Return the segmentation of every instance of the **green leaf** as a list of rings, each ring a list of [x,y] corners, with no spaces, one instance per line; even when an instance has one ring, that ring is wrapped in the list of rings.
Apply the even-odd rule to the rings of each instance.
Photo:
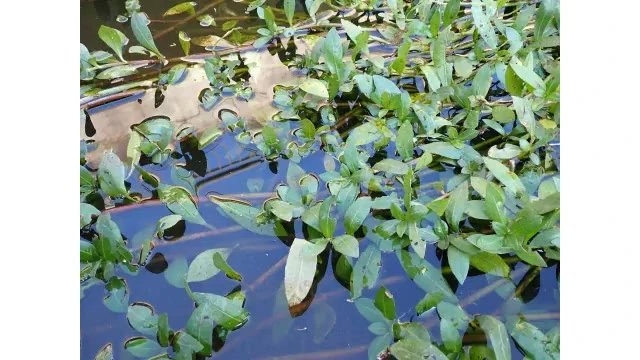
[[[180,215],[187,221],[201,225],[208,225],[204,219],[203,219],[198,211],[196,204],[188,190],[179,186],[161,186],[158,190],[160,199],[172,213]]]
[[[361,197],[357,199],[350,205],[345,214],[344,219],[344,226],[346,231],[348,235],[353,235],[357,230],[363,223],[370,211],[372,205],[372,201],[370,197],[366,196],[367,197]]]
[[[245,324],[249,318],[249,313],[237,302],[222,296],[206,293],[193,293],[193,299],[198,305],[198,309],[202,308],[203,315],[208,317],[221,326],[229,330],[234,330]],[[211,337],[211,332],[209,332],[207,336]]]
[[[159,220],[158,221],[156,228],[156,233],[157,237],[161,239],[164,235],[164,231],[174,226],[180,221],[182,220],[182,216],[181,215],[177,215],[173,214],[175,215],[169,215],[164,217]]]
[[[194,2],[184,2],[176,5],[167,10],[163,15],[163,17],[180,14],[185,12],[189,14],[190,15],[195,15],[195,10],[194,6],[197,4]]]
[[[479,0],[472,0],[471,5],[471,12],[474,23],[478,31],[482,38],[493,51],[498,45],[498,39],[495,33],[494,28],[490,21],[490,19],[483,9],[482,2]]]
[[[189,54],[190,49],[191,39],[184,31],[179,31],[179,41],[185,55],[186,56],[190,55]]]
[[[207,129],[198,137],[198,150],[201,150],[212,143],[219,137],[223,134],[223,131],[218,128],[219,127],[214,126]]]
[[[219,252],[214,252],[213,257],[213,263],[217,268],[225,273],[227,277],[238,281],[242,281],[242,275],[237,272],[232,268],[228,264],[224,256]]]
[[[393,159],[388,158],[380,161],[375,164],[372,168],[375,171],[383,171],[391,174],[398,175],[405,175],[409,170],[409,166],[403,162]]]
[[[545,85],[544,80],[539,76],[532,70],[515,62],[511,62],[509,66],[510,66],[519,78],[529,85],[536,89],[540,89],[545,90]]]
[[[354,301],[356,307],[358,311],[365,319],[371,323],[380,322],[385,323],[389,321],[385,317],[375,305],[373,300],[366,298],[359,298]]]
[[[301,239],[295,238],[292,244],[287,257],[285,268],[285,276],[284,281],[286,298],[290,307],[300,304],[307,295],[312,285],[315,274],[317,263],[317,257],[325,248]]]
[[[497,185],[493,183],[487,183],[486,190],[486,194],[485,209],[487,214],[491,220],[501,223],[506,223],[508,219],[504,209],[505,196],[501,188]]]
[[[415,306],[416,312],[419,315],[426,312],[435,307],[444,299],[445,295],[439,291],[431,292],[425,295]]]
[[[462,350],[462,338],[459,333],[457,328],[453,324],[450,320],[446,319],[440,319],[440,329],[441,337],[446,349],[452,352],[458,352]]]
[[[507,107],[503,106],[493,106],[491,112],[492,110],[492,118],[496,121],[505,124],[515,121],[515,114],[512,110]]]
[[[536,123],[533,112],[530,100],[522,98],[516,96],[512,96],[514,106],[519,122],[527,129],[529,134],[534,137],[536,133]]]
[[[374,360],[379,359],[379,355],[382,351],[386,350],[393,340],[392,334],[390,331],[382,335],[376,337],[370,344],[368,348],[368,360]]]
[[[435,292],[442,292],[445,296],[445,298],[457,301],[455,294],[452,291],[443,277],[440,270],[432,265],[426,260],[419,257],[415,254],[405,250],[400,250],[395,252],[403,267],[412,280],[421,288],[428,293]]]
[[[179,332],[175,334],[173,343],[175,344],[178,351],[176,354],[175,360],[188,360],[193,358],[193,353],[205,352],[206,348],[210,352],[211,345],[209,343],[207,348],[203,345],[202,341],[211,342],[211,331],[206,335],[209,335],[207,339],[198,340],[188,333],[183,332]],[[184,357],[181,357],[181,354],[184,354]]]
[[[188,264],[187,260],[183,257],[178,257],[170,263],[167,269],[163,273],[164,276],[168,283],[175,287],[180,288],[184,288],[184,284],[188,270]]]
[[[401,157],[405,160],[413,158],[414,143],[413,140],[414,135],[413,131],[413,127],[409,121],[404,121],[398,130],[398,134],[396,140],[396,147]]]
[[[554,355],[560,354],[554,354],[549,345],[550,341],[545,334],[541,332],[538,328],[527,322],[520,319],[513,327],[513,328],[510,332],[511,335],[517,343],[524,351],[527,356],[533,359],[549,359],[549,360],[560,357]]]
[[[92,216],[99,216],[101,212],[92,205],[90,204],[84,203],[80,203],[80,228],[82,228],[86,226],[91,223],[92,219]]]
[[[473,80],[472,85],[472,89],[474,94],[479,96],[486,97],[492,83],[492,75],[494,71],[488,63],[479,68]]]
[[[130,65],[123,65],[111,67],[99,73],[95,78],[103,80],[108,80],[125,77],[133,74],[137,73],[137,69]]]
[[[487,157],[483,157],[484,163],[489,171],[504,185],[510,190],[515,193],[523,193],[527,191],[521,181],[516,174],[512,172],[504,165],[498,161]]]
[[[396,316],[395,302],[391,293],[383,286],[381,286],[375,296],[374,304],[379,311],[389,320],[395,320]]]
[[[148,339],[144,337],[137,337],[129,339],[125,342],[124,346],[127,351],[134,356],[138,358],[148,358],[162,351],[162,348],[156,341]]]
[[[114,360],[113,353],[113,348],[111,343],[107,343],[101,349],[95,357],[94,360]]]
[[[485,252],[481,252],[470,257],[470,262],[473,267],[483,272],[507,278],[509,276],[510,268],[502,258],[498,255]]]
[[[510,159],[514,158],[518,156],[522,153],[522,149],[518,146],[512,144],[506,143],[508,144],[504,144],[504,147],[500,149],[495,145],[490,148],[487,155],[492,158],[505,160],[506,159]]]
[[[81,240],[80,243],[80,261],[83,263],[87,263],[92,262],[95,260],[99,259],[97,252],[94,246],[91,242],[85,240]]]
[[[342,235],[332,239],[333,248],[344,255],[351,257],[359,257],[359,248],[357,239],[351,235]]]
[[[164,59],[163,55],[160,52],[157,48],[155,44],[151,33],[147,25],[148,18],[147,18],[146,14],[140,12],[136,12],[131,15],[131,24],[134,35],[138,42],[144,47],[155,54],[159,58]]]
[[[406,338],[397,342],[390,347],[391,354],[399,360],[422,360],[426,359],[443,360],[448,360],[448,358],[436,347],[432,344],[415,338]]]
[[[324,59],[330,73],[337,75],[339,82],[342,82],[342,70],[344,65],[343,60],[343,50],[340,38],[335,28],[331,28],[327,34],[325,38],[324,45]]]
[[[511,346],[509,337],[505,325],[497,319],[489,315],[481,315],[476,317],[476,319],[481,327],[487,335],[490,341],[496,356],[496,360],[511,360]]]
[[[105,288],[109,291],[109,295],[103,299],[103,303],[110,311],[118,313],[123,313],[127,312],[127,308],[129,299],[129,292],[125,282],[122,279],[114,277],[108,284]]]
[[[140,133],[142,136],[139,146],[140,151],[148,156],[152,156],[159,152],[164,151],[171,142],[174,129],[173,125],[168,117],[164,116],[153,116],[138,124],[137,124],[132,127],[134,131]]]
[[[446,142],[432,142],[419,147],[425,151],[452,159],[460,159],[462,155],[462,151],[451,144]]]
[[[117,155],[111,151],[105,151],[98,168],[97,175],[101,190],[111,197],[123,196],[127,197],[129,196],[124,183],[125,175],[125,170],[124,165]]]
[[[232,248],[217,248],[215,249],[211,249],[204,251],[194,258],[189,267],[186,278],[186,282],[196,282],[208,280],[220,272],[221,269],[214,264],[214,255],[219,254],[225,260],[230,255]]]
[[[411,41],[409,38],[405,38],[402,44],[398,47],[397,52],[397,57],[391,65],[391,69],[395,70],[399,74],[403,74],[407,61],[406,59],[410,49],[411,45]]]
[[[460,0],[451,0],[449,1],[448,1],[444,10],[443,21],[442,26],[446,28],[447,27],[457,18],[457,15],[460,9]]]
[[[293,25],[293,18],[295,11],[295,0],[284,0],[284,8],[285,14],[290,26],[292,27]]]
[[[351,282],[351,289],[352,299],[355,299],[361,296],[364,287],[372,288],[376,282],[378,277],[381,264],[381,252],[373,245],[369,245],[360,256],[353,267]]]
[[[132,328],[141,333],[147,335],[156,335],[158,327],[157,325],[158,321],[158,316],[154,314],[154,308],[145,303],[135,303],[128,306],[127,318]]]
[[[447,253],[449,264],[454,275],[460,284],[463,284],[467,276],[470,262],[469,255],[465,253],[453,246],[449,246]]]
[[[166,347],[169,345],[169,341],[170,331],[168,320],[168,313],[164,313],[160,315],[159,314],[157,323],[158,329],[157,335],[158,341],[162,347]]]
[[[334,231],[337,223],[337,219],[331,217],[331,208],[335,202],[335,197],[331,196],[323,201],[320,206],[319,213],[319,226],[322,233],[324,237],[328,238],[332,237]]]
[[[454,56],[454,68],[456,73],[459,77],[463,79],[467,79],[472,74],[473,70],[473,66],[471,62],[467,57],[461,56]],[[451,1],[447,4],[450,4],[454,1]]]
[[[123,33],[116,29],[107,26],[101,25],[98,31],[98,34],[100,38],[106,45],[110,47],[122,62],[126,62],[123,57],[122,54],[123,47],[127,44],[129,40]]]
[[[468,182],[464,181],[453,191],[450,194],[448,203],[445,212],[448,223],[456,233],[459,229],[459,224],[463,218],[465,209],[467,205],[469,193],[468,186]]]
[[[325,99],[329,99],[329,94],[328,89],[326,83],[320,80],[312,78],[308,78],[298,87],[304,91],[308,93]]]

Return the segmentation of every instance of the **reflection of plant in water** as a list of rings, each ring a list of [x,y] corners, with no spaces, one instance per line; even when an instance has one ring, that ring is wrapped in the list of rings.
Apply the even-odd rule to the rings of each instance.
[[[211,194],[207,197],[231,219],[251,232],[278,237],[290,248],[285,263],[284,296],[292,314],[299,315],[308,309],[330,260],[337,281],[349,290],[355,307],[370,324],[368,330],[376,336],[368,348],[368,358],[482,358],[511,359],[511,338],[529,359],[559,358],[559,334],[556,326],[545,333],[529,322],[521,307],[537,295],[540,269],[559,262],[559,180],[551,141],[559,136],[559,2],[547,0],[537,4],[486,0],[436,2],[421,0],[409,4],[399,1],[304,1],[311,19],[299,23],[294,1],[284,0],[282,10],[265,6],[264,0],[249,3],[247,10],[266,22],[251,43],[212,52],[202,61],[208,85],[197,98],[206,112],[214,108],[226,95],[250,104],[256,96],[268,94],[274,113],[257,133],[248,130],[248,119],[233,111],[218,111],[219,126],[177,128],[170,118],[155,116],[131,127],[125,162],[111,150],[103,154],[96,172],[85,164],[86,148],[81,154],[81,290],[98,283],[106,284],[105,307],[126,314],[131,326],[145,336],[128,340],[124,347],[136,357],[190,359],[196,354],[210,356],[229,335],[249,321],[244,292],[236,289],[225,296],[191,291],[188,283],[207,280],[221,272],[240,283],[243,278],[227,261],[232,248],[210,249],[200,254],[189,264],[185,258],[174,259],[163,274],[170,284],[184,289],[197,306],[183,330],[171,330],[167,314],[157,315],[150,304],[129,303],[129,285],[116,273],[134,274],[151,259],[157,239],[184,221],[213,228],[200,214],[195,181],[180,159],[190,159],[185,149],[201,152],[227,133],[268,160],[289,159],[286,180],[260,208],[241,201]],[[152,84],[160,94],[192,70],[181,60],[163,58],[137,1],[127,1],[126,9],[137,44],[124,51],[130,40],[120,31],[103,25],[97,34],[113,52],[90,51],[81,44],[81,94],[101,99]],[[432,324],[405,320],[397,310],[393,294],[378,282],[384,254],[393,252],[409,278],[427,294],[414,307],[418,317],[438,311],[439,339],[432,339]],[[160,200],[174,215],[164,216],[147,235],[126,241],[106,208],[147,202],[141,193],[132,193],[129,179],[135,170],[152,198]],[[284,63],[305,75],[295,80],[287,79],[264,92],[248,85],[246,74],[255,82],[261,68],[246,63],[252,57],[235,55],[250,48],[278,47],[278,41],[286,48],[291,40],[297,49]],[[487,292],[459,300],[455,290],[470,276],[482,273],[502,278],[489,286],[510,303],[506,314],[468,314],[464,307]],[[325,173],[308,173],[302,165],[320,150],[325,153]],[[170,184],[144,168],[148,163],[172,166]],[[435,267],[424,258],[429,246],[434,244],[445,266]],[[167,15],[196,14],[192,3],[181,3],[168,10]],[[427,175],[450,169],[446,182],[422,184]],[[318,342],[334,327],[317,314]],[[125,61],[131,52],[145,53],[159,61]],[[235,22],[225,26],[227,34],[214,42],[218,45],[240,29]],[[517,285],[511,281],[519,274],[513,264],[523,263],[527,272]],[[191,40],[181,31],[180,44],[188,56]],[[112,346],[105,346],[96,358],[109,358]],[[362,296],[364,290],[378,288],[373,300]],[[197,20],[214,26],[216,20],[209,15]],[[303,234],[291,230],[300,220]],[[373,51],[382,45],[391,53]],[[182,153],[175,149],[174,141],[180,141]],[[317,13],[322,5],[333,10]],[[162,65],[147,71],[145,65]],[[84,110],[80,118],[90,122]],[[359,243],[369,241],[361,252]]]

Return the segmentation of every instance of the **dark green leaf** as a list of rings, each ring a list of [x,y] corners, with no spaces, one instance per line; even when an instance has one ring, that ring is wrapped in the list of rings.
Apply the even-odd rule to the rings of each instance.
[[[477,269],[487,273],[492,274],[499,276],[505,277],[505,278],[509,276],[510,268],[502,258],[498,255],[485,252],[482,252],[477,254],[470,257],[470,261],[471,265]]]
[[[238,281],[242,281],[242,275],[237,272],[232,268],[230,267],[221,253],[222,252],[214,252],[213,257],[213,262],[216,267],[225,273],[227,277]]]
[[[379,311],[389,320],[394,320],[396,317],[395,303],[392,294],[383,286],[381,286],[376,294],[374,304]]]
[[[444,299],[445,295],[439,291],[431,292],[425,295],[418,303],[415,308],[418,315],[428,311],[436,306]]]
[[[451,24],[454,19],[456,19],[458,13],[460,9],[460,0],[451,0],[449,1],[448,1],[444,10],[444,13],[442,26],[446,28],[447,27]]]
[[[190,16],[195,14],[195,10],[194,6],[197,3],[193,2],[184,2],[176,5],[167,10],[163,15],[163,17],[171,15],[175,15],[187,12]]]
[[[169,340],[170,330],[168,320],[168,313],[164,313],[160,315],[159,314],[157,323],[158,329],[157,335],[158,341],[162,347],[167,347],[169,344]]]

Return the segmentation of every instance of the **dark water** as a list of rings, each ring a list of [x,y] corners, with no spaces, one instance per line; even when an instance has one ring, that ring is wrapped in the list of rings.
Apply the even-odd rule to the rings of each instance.
[[[228,259],[229,264],[244,276],[240,286],[247,294],[245,309],[251,314],[249,322],[239,330],[230,333],[226,342],[212,358],[229,359],[318,359],[322,358],[365,359],[368,345],[376,337],[367,330],[369,324],[349,301],[350,293],[335,278],[330,263],[318,287],[313,302],[303,315],[292,319],[285,304],[283,287],[284,259],[289,249],[279,238],[257,235],[246,230],[233,230],[237,224],[220,213],[218,207],[203,197],[210,192],[228,195],[249,194],[248,201],[258,208],[267,197],[253,198],[246,183],[250,179],[264,179],[263,192],[272,192],[277,183],[284,182],[288,161],[280,160],[275,165],[259,159],[252,144],[242,148],[230,134],[225,134],[186,165],[192,170],[197,187],[200,213],[207,222],[218,229],[233,229],[216,233],[203,226],[187,223],[183,235],[172,241],[156,240],[153,267],[141,268],[137,276],[116,273],[126,279],[130,292],[129,303],[140,301],[151,304],[158,313],[168,313],[170,327],[175,330],[184,328],[193,309],[193,303],[184,290],[169,285],[163,275],[163,259],[169,263],[182,256],[190,262],[203,250],[237,246]],[[81,359],[92,359],[105,343],[113,343],[115,359],[134,359],[123,347],[126,338],[141,335],[130,327],[124,313],[112,313],[101,302],[106,293],[102,283],[85,290],[81,302]],[[426,294],[406,275],[394,253],[383,253],[381,270],[378,282],[372,289],[364,289],[362,297],[373,298],[380,284],[384,284],[394,297],[398,318],[402,321],[422,321],[427,324],[438,318],[435,312],[415,318],[415,304]],[[543,269],[519,301],[527,302],[519,312],[533,316],[531,322],[544,332],[559,324],[557,318],[535,320],[535,314],[559,314],[558,264]],[[97,37],[97,30],[102,23],[123,31],[134,42],[129,23],[121,24],[114,21],[117,14],[125,14],[124,1],[96,1],[81,1],[81,40],[91,51],[106,48]],[[172,214],[163,204],[157,203],[145,206],[130,206],[111,210],[112,218],[129,241],[139,233],[155,227],[159,218]],[[504,314],[506,300],[495,291],[463,307],[468,314],[493,314],[499,317]],[[453,289],[461,301],[501,278],[485,274],[468,277],[464,284]],[[192,290],[224,295],[239,284],[219,274],[210,280],[191,284]],[[161,19],[165,10],[181,1],[144,1],[140,2],[151,19]],[[156,42],[166,56],[178,56],[183,53],[179,46],[168,46],[177,42],[177,29]],[[323,152],[319,151],[301,161],[300,165],[305,171],[319,174],[325,171],[322,164]],[[218,8],[218,13],[243,15],[247,4],[224,0]],[[222,35],[220,27],[224,21],[219,21],[217,27],[202,28],[193,20],[181,28],[194,37],[199,30]],[[507,294],[515,288],[525,275],[528,265],[516,263],[512,274],[519,274],[502,289]],[[163,182],[170,182],[170,168],[151,165],[144,168],[159,176]],[[335,323],[327,335],[315,330],[319,319],[332,318],[335,313]],[[445,182],[454,174],[449,172],[427,174],[420,183],[439,181]],[[442,263],[434,245],[428,245],[426,258],[433,266]],[[173,23],[151,22],[152,32],[171,27]],[[143,184],[133,180],[131,192],[148,193]],[[434,341],[440,341],[437,321],[429,330]],[[280,266],[269,276],[258,284],[260,277],[280,261]],[[515,360],[523,357],[513,343],[512,355]],[[254,19],[238,23],[247,26],[263,23]],[[295,231],[296,237],[303,237],[298,220]],[[361,252],[368,245],[369,240],[360,240]],[[247,159],[236,165],[228,165],[243,158]],[[207,4],[199,2],[196,12]],[[272,5],[282,6],[280,2],[268,1]],[[184,16],[174,16],[166,19],[180,19]]]

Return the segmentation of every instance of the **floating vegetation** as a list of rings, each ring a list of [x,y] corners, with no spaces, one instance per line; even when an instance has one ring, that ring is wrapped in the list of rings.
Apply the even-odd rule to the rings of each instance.
[[[184,2],[158,12],[174,22],[162,31],[143,10],[149,3],[128,0],[115,28],[104,25],[98,31],[102,51],[80,45],[81,108],[80,225],[81,297],[102,285],[104,307],[126,319],[135,336],[108,340],[95,349],[95,359],[107,359],[123,351],[136,358],[185,359],[219,356],[255,358],[255,353],[229,353],[238,342],[270,325],[273,335],[265,337],[282,351],[284,338],[303,336],[320,350],[315,358],[424,359],[558,359],[560,345],[558,307],[560,248],[559,136],[560,122],[560,18],[558,1],[514,2],[489,0],[411,1],[314,0],[273,2],[262,0],[229,4]],[[153,298],[143,299],[131,280],[144,273],[163,274],[173,301],[195,305],[186,315],[164,303],[157,314]],[[267,255],[284,250],[282,259],[272,258],[259,275],[252,246]],[[345,325],[356,334],[336,349],[319,346],[341,344],[331,335]],[[200,241],[196,253],[171,252],[169,247],[187,244],[191,239]],[[255,314],[273,310],[273,316],[252,328]],[[164,56],[178,35],[180,56]],[[152,219],[149,224],[131,226],[131,218]],[[544,296],[551,305],[545,308],[534,300]],[[193,55],[192,43],[209,51]],[[342,296],[341,308],[327,299]],[[237,175],[247,169],[257,169],[244,178]],[[486,295],[493,300],[479,307]]]

